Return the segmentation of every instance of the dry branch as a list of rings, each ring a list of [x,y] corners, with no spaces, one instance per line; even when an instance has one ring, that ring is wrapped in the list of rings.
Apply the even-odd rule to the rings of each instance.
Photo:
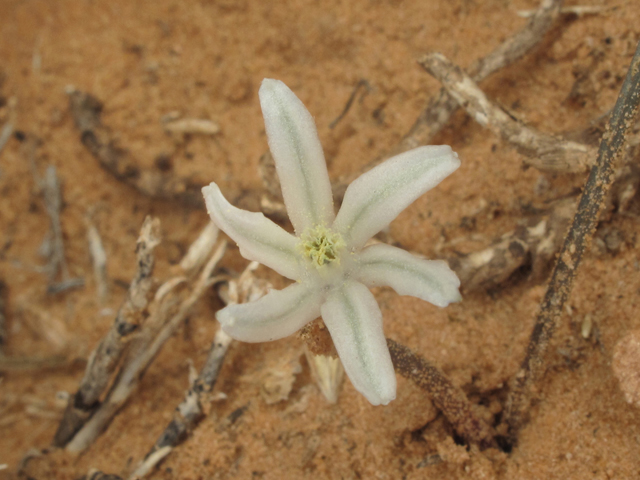
[[[192,292],[176,307],[177,298],[176,288],[180,283],[170,280],[165,284],[170,286],[165,295],[160,298],[156,294],[157,308],[156,313],[151,315],[140,334],[129,349],[116,383],[111,389],[105,400],[82,428],[67,445],[67,450],[71,452],[79,452],[86,449],[102,432],[131,395],[137,388],[142,376],[165,343],[183,322],[192,308],[202,295],[218,279],[212,279],[211,274],[224,253],[227,243],[222,243],[210,259],[195,284],[186,286]]]
[[[140,192],[153,198],[174,199],[191,206],[203,206],[202,196],[200,190],[204,185],[195,184],[187,179],[180,179],[171,172],[165,172],[157,170],[141,169],[127,151],[118,145],[111,130],[101,123],[102,104],[98,99],[89,94],[72,89],[69,93],[70,110],[76,125],[81,133],[81,141],[99,162],[103,168],[120,180],[133,187]]]
[[[443,412],[458,434],[470,443],[479,445],[482,449],[495,446],[494,433],[488,425],[474,414],[472,407],[463,391],[452,384],[445,374],[437,367],[414,353],[406,347],[388,338],[387,340],[393,364],[400,374],[413,381],[421,388],[427,392],[436,407]]]
[[[160,243],[160,220],[147,217],[144,222],[136,246],[136,258],[137,270],[131,283],[124,302],[119,311],[112,327],[92,354],[77,392],[70,400],[64,415],[53,440],[53,445],[60,447],[66,445],[98,406],[99,400],[109,383],[111,376],[118,364],[127,345],[148,315],[147,307],[150,299],[149,297],[153,284],[152,276],[154,265],[153,249]]]
[[[142,478],[149,474],[157,464],[167,456],[175,446],[181,443],[204,416],[204,406],[216,382],[223,362],[232,339],[220,328],[215,337],[204,366],[200,373],[189,389],[184,399],[177,408],[174,414],[174,418],[164,430],[143,462],[135,471],[130,478]]]
[[[42,194],[46,211],[50,220],[50,228],[46,239],[47,245],[48,263],[46,269],[48,276],[48,282],[47,293],[53,295],[74,288],[82,287],[85,283],[83,278],[70,278],[65,256],[64,241],[60,216],[62,208],[62,194],[61,185],[56,168],[52,165],[48,165],[43,178],[39,178],[35,169],[35,162],[33,162],[33,172],[36,183]],[[59,275],[61,280],[56,282]]]
[[[80,428],[76,428],[76,434],[65,443],[67,451],[78,452],[88,447],[106,427],[115,415],[136,389],[144,373],[165,343],[183,322],[195,304],[209,287],[219,279],[211,276],[226,248],[226,242],[221,242],[211,255],[212,241],[202,239],[202,235],[217,237],[219,231],[208,226],[190,249],[190,253],[195,250],[208,259],[199,273],[194,270],[189,272],[182,269],[179,274],[169,279],[156,289],[152,300],[145,299],[146,318],[132,330],[128,327],[131,323],[125,322],[125,335],[133,334],[125,349],[121,354],[121,366],[104,400],[93,407],[90,412],[90,417],[81,419]],[[186,263],[190,265],[201,265],[201,261],[192,257]]]
[[[531,267],[533,278],[541,278],[547,271],[549,263],[555,256],[561,245],[566,231],[573,214],[577,203],[575,198],[569,198],[556,202],[549,213],[540,217],[529,227],[522,226],[511,232],[505,234],[493,241],[490,247],[466,255],[447,258],[448,263],[460,278],[463,291],[469,292],[480,288],[489,289],[497,286],[506,280],[517,270],[523,267]]]
[[[42,255],[47,258],[47,264],[42,270],[47,274],[48,280],[47,293],[54,294],[73,288],[84,286],[84,278],[70,278],[65,256],[63,234],[60,216],[63,204],[61,183],[57,175],[56,167],[52,165],[48,166],[43,177],[39,175],[35,157],[35,153],[39,140],[31,135],[28,144],[28,158],[37,193],[42,196],[46,212],[49,218],[49,229],[40,250]],[[61,281],[55,281],[58,277]]]
[[[608,10],[613,10],[617,7],[613,6],[595,6],[584,5],[580,6],[572,6],[562,7],[559,14],[566,15],[573,15],[577,16],[594,15],[600,14],[605,12]],[[516,13],[521,17],[524,18],[530,18],[537,12],[534,10],[520,10]]]
[[[455,65],[440,53],[433,53],[425,56],[420,60],[420,64],[433,76],[440,81],[450,94],[478,123],[494,132],[512,145],[525,156],[525,163],[544,171],[561,172],[584,172],[592,165],[595,151],[587,145],[561,139],[551,135],[542,133],[519,122],[498,106],[490,101],[473,80],[459,67]]]
[[[581,258],[593,234],[608,191],[613,181],[617,162],[624,150],[626,133],[633,127],[640,102],[640,43],[639,43],[599,148],[597,160],[588,178],[569,232],[563,244],[545,296],[541,304],[523,363],[512,381],[506,420],[509,426],[510,440],[515,441],[519,429],[525,421],[525,412],[530,402],[533,384],[542,374],[549,343],[560,320],[564,305],[570,294]]]
[[[130,480],[142,478],[149,474],[174,448],[182,442],[204,416],[204,406],[210,400],[209,396],[216,383],[223,362],[232,339],[220,328],[215,337],[204,365],[200,373],[194,380],[181,404],[177,407],[172,420],[162,433],[143,461],[130,476]],[[269,284],[254,277],[252,273],[257,267],[258,263],[252,262],[245,270],[238,280],[228,280],[228,292],[223,296],[227,304],[244,303],[255,300],[267,293]]]
[[[57,176],[57,172],[55,166],[49,165],[46,170],[44,177],[40,183],[47,213],[50,219],[50,223],[51,241],[52,245],[49,259],[48,272],[50,285],[54,281],[59,272],[61,272],[63,281],[68,279],[69,274],[65,257],[62,230],[60,219],[60,214],[62,206],[62,198],[60,181]]]
[[[218,237],[219,229],[213,222],[209,222],[196,240],[192,243],[184,257],[180,262],[180,267],[184,272],[191,273],[199,270],[207,259],[208,253],[212,251]]]
[[[475,61],[468,70],[469,76],[476,82],[480,82],[499,70],[513,63],[522,57],[538,44],[556,20],[563,2],[562,0],[543,0],[538,9],[532,16],[524,27],[506,40],[486,56]],[[457,102],[443,87],[436,95],[430,98],[425,108],[409,131],[398,144],[383,156],[379,157],[365,165],[359,172],[339,179],[334,185],[334,191],[338,198],[342,199],[347,186],[362,173],[369,170],[387,158],[404,152],[422,145],[430,144],[433,139],[441,130],[459,106]]]

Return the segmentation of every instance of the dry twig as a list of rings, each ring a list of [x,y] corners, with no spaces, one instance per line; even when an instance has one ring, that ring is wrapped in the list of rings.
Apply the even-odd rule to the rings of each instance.
[[[329,128],[332,129],[344,118],[350,109],[357,95],[358,91],[362,88],[366,88],[367,91],[369,91],[370,87],[369,83],[365,79],[361,79],[356,85],[351,94],[342,112],[329,124]]]
[[[53,445],[61,447],[66,445],[99,405],[99,399],[107,387],[111,377],[117,366],[128,343],[149,314],[147,308],[153,283],[152,275],[155,261],[152,252],[160,242],[160,220],[146,217],[136,244],[136,259],[137,269],[126,296],[112,327],[92,354],[77,392],[70,400],[64,415],[53,440]]]
[[[593,161],[581,151],[595,153],[595,145],[604,130],[605,115],[586,130],[570,134],[581,142],[559,140],[522,125],[510,117],[498,107],[489,103],[484,95],[461,70],[438,53],[424,57],[423,64],[452,91],[452,95],[463,103],[470,112],[480,117],[482,124],[492,127],[503,137],[529,156],[528,162],[544,170],[550,165],[557,169],[564,162],[564,171],[579,170],[578,164],[586,165]],[[451,257],[448,261],[461,280],[464,290],[470,291],[480,287],[493,287],[504,281],[515,271],[524,266],[533,265],[533,277],[539,278],[562,245],[563,236],[575,211],[577,199],[569,198],[555,203],[549,214],[542,217],[537,224],[529,227],[521,227],[496,239],[489,248],[460,257]],[[639,176],[632,166],[621,171],[609,200],[617,205],[618,211],[623,212],[637,189]],[[635,148],[629,148],[625,155],[628,161],[635,155]]]
[[[482,288],[487,289],[495,287],[502,283],[517,270],[523,267],[532,267],[532,278],[540,278],[546,273],[549,262],[554,258],[562,243],[563,237],[575,210],[576,198],[568,198],[555,203],[550,212],[538,219],[529,227],[522,226],[511,232],[504,234],[493,242],[488,248],[465,255],[447,258],[448,263],[461,280],[462,289],[467,292]]]
[[[545,296],[541,304],[523,363],[512,382],[506,421],[509,426],[510,439],[515,442],[518,431],[525,421],[525,410],[530,402],[532,385],[542,374],[548,345],[559,322],[564,305],[569,296],[583,253],[593,234],[607,193],[613,181],[617,161],[623,152],[626,134],[633,126],[640,102],[640,43],[639,43],[599,148],[597,160],[588,178],[569,232],[563,244]]]
[[[38,193],[42,195],[46,212],[50,221],[50,226],[40,251],[48,260],[46,267],[42,270],[47,273],[48,279],[47,294],[56,294],[72,288],[84,286],[84,278],[70,278],[65,256],[63,232],[60,217],[63,204],[61,184],[55,166],[49,165],[45,171],[44,177],[40,177],[36,166],[35,153],[38,141],[35,137],[31,137],[28,143],[29,153],[29,160],[35,185]],[[55,281],[59,277],[61,281]]]
[[[164,128],[167,132],[179,134],[191,134],[214,135],[220,132],[220,126],[216,123],[210,120],[202,119],[196,119],[189,118],[185,119],[177,119],[164,122]]]
[[[223,362],[232,339],[220,328],[215,337],[204,366],[200,373],[189,389],[184,399],[176,409],[173,420],[167,426],[141,464],[135,471],[130,478],[142,478],[149,474],[157,464],[167,456],[172,450],[176,446],[184,440],[189,432],[194,428],[204,415],[204,406],[217,380]]]
[[[106,170],[120,180],[133,187],[140,192],[153,198],[172,199],[178,200],[187,205],[199,207],[203,206],[202,196],[200,191],[203,185],[195,184],[189,180],[176,177],[173,173],[156,170],[141,169],[125,149],[118,146],[110,129],[101,123],[102,104],[99,100],[89,94],[72,89],[69,93],[70,110],[77,127],[81,133],[81,141]]]
[[[196,240],[192,243],[184,257],[180,262],[180,267],[184,272],[191,273],[199,270],[207,259],[207,255],[211,252],[218,238],[219,229],[213,222],[209,222]]]
[[[47,288],[47,293],[51,295],[55,295],[71,289],[79,288],[84,287],[85,283],[84,279],[80,277],[76,277],[61,281],[50,284]]]
[[[562,7],[560,11],[561,15],[574,15],[578,16],[591,15],[595,15],[606,12],[608,10],[612,10],[617,7],[597,6],[583,5],[581,6],[572,6]],[[534,10],[520,10],[516,13],[521,17],[524,18],[530,18],[537,12]]]
[[[431,53],[421,59],[420,64],[433,76],[440,81],[454,99],[481,125],[490,129],[512,145],[525,156],[525,163],[544,171],[567,172],[584,172],[592,163],[595,152],[587,145],[560,139],[554,136],[542,133],[517,121],[497,105],[491,102],[472,79],[459,67],[455,65],[440,53]]]
[[[87,236],[90,254],[92,259],[98,300],[102,303],[106,301],[108,294],[107,263],[107,256],[98,230],[94,224],[88,221]]]
[[[418,386],[427,392],[436,407],[443,412],[458,434],[470,443],[476,444],[483,448],[495,446],[492,429],[474,414],[472,407],[463,391],[452,384],[440,369],[423,358],[415,354],[409,349],[391,339],[387,339],[393,364],[399,373],[415,382]]]
[[[60,219],[60,214],[62,203],[61,185],[54,166],[50,165],[46,169],[44,177],[40,183],[47,213],[50,219],[51,242],[52,244],[48,268],[49,279],[52,283],[60,271],[64,280],[68,279],[69,274],[64,253],[64,248],[62,230]]]
[[[45,172],[44,178],[36,180],[42,192],[46,210],[50,220],[50,227],[49,236],[50,248],[48,253],[49,261],[47,267],[49,282],[47,293],[52,294],[56,294],[69,289],[84,286],[84,279],[80,278],[70,278],[65,256],[64,243],[60,214],[62,209],[62,200],[61,185],[57,175],[56,169],[53,165],[49,165]],[[61,281],[55,282],[57,275],[61,273]]]
[[[222,279],[211,275],[226,250],[226,242],[222,242],[209,257],[210,251],[200,247],[211,242],[196,241],[201,251],[208,260],[198,275],[192,275],[198,272],[185,272],[169,279],[156,290],[153,300],[147,308],[149,315],[128,346],[122,361],[122,366],[104,401],[96,408],[93,414],[67,444],[66,449],[72,452],[78,452],[87,448],[104,429],[136,389],[144,373],[166,342],[183,322],[195,304],[209,287]],[[211,234],[211,229],[206,228],[203,234]],[[217,236],[218,230],[212,233]]]
[[[480,82],[499,70],[513,63],[525,55],[539,43],[558,17],[563,0],[542,0],[539,8],[523,28],[507,39],[486,56],[475,61],[468,70],[469,76],[476,82]],[[433,139],[441,130],[459,106],[457,102],[443,87],[437,94],[430,98],[425,108],[409,131],[397,145],[383,156],[377,158],[365,165],[359,172],[339,179],[334,184],[334,192],[341,200],[347,187],[362,172],[369,170],[387,158],[420,146],[430,144]]]
[[[192,383],[182,403],[177,407],[173,419],[165,429],[143,461],[130,476],[130,480],[142,478],[149,474],[174,448],[182,442],[204,416],[204,405],[209,401],[209,396],[216,383],[223,362],[232,339],[223,330],[219,329],[212,344],[206,361],[200,373]],[[223,296],[228,304],[235,303],[246,303],[257,299],[267,293],[269,284],[255,278],[252,273],[257,267],[257,262],[252,262],[245,270],[238,280],[228,280],[229,288],[227,294]]]

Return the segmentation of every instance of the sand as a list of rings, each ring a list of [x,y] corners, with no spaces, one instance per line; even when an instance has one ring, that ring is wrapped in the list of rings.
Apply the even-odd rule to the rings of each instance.
[[[104,104],[102,119],[141,169],[170,168],[171,174],[200,184],[215,180],[230,198],[241,199],[263,191],[257,164],[267,145],[257,94],[262,77],[280,78],[300,97],[315,118],[332,179],[355,171],[394,146],[406,133],[439,85],[415,61],[420,55],[437,49],[465,68],[526,24],[517,11],[537,8],[536,1],[288,1],[269,6],[268,2],[218,0],[173,1],[1,0],[0,5],[0,126],[9,120],[14,100],[15,132],[0,154],[0,278],[6,285],[7,336],[4,351],[7,356],[63,357],[69,361],[62,367],[0,373],[0,462],[11,479],[27,450],[48,448],[62,414],[65,392],[74,393],[90,353],[112,322],[135,268],[135,241],[146,214],[162,221],[163,242],[157,249],[157,277],[164,278],[208,220],[204,209],[147,197],[105,171],[81,142],[69,111],[65,90],[69,85],[98,97]],[[640,328],[638,217],[611,214],[601,222],[597,236],[614,232],[619,241],[613,250],[600,240],[586,255],[548,358],[548,367],[515,448],[509,452],[464,446],[421,390],[399,376],[397,400],[385,407],[372,407],[345,379],[337,405],[327,403],[311,378],[300,339],[292,337],[269,344],[233,343],[214,391],[226,395],[207,406],[208,415],[151,475],[153,479],[263,478],[366,479],[462,478],[531,479],[626,479],[640,476],[640,408],[627,402],[611,367],[615,346],[627,333]],[[531,209],[580,190],[586,175],[554,175],[523,167],[522,156],[459,110],[433,142],[451,145],[463,161],[461,169],[402,213],[389,229],[389,238],[404,248],[428,256],[477,251],[529,219]],[[548,134],[582,129],[612,108],[639,37],[640,3],[629,0],[588,0],[578,4],[609,7],[595,15],[564,15],[530,54],[481,83],[483,90],[515,117]],[[384,316],[386,334],[439,365],[467,394],[482,416],[496,425],[504,412],[507,384],[521,362],[547,279],[518,275],[496,288],[465,293],[464,302],[442,309],[386,289],[374,290]],[[40,479],[75,479],[94,468],[126,477],[152,446],[188,388],[189,362],[201,367],[217,325],[213,314],[223,305],[213,291],[197,305],[185,326],[168,342],[142,380],[140,388],[96,442],[80,456],[56,450],[28,462],[24,475]],[[32,164],[41,176],[48,164],[56,167],[64,196],[61,220],[69,276],[85,278],[85,287],[49,296],[40,251],[50,224],[34,178]],[[86,236],[88,217],[98,227],[108,258],[109,295],[105,302],[98,301]],[[219,135],[181,137],[165,133],[161,119],[173,112],[183,118],[209,119],[220,125]],[[269,376],[293,363],[302,365],[289,394],[279,403],[267,403],[262,393]],[[229,270],[240,271],[246,264],[234,246],[222,262]],[[360,79],[367,82],[344,118],[331,128]],[[255,274],[283,286],[276,274],[261,266]],[[582,329],[587,316],[593,325],[586,339]],[[171,158],[169,167],[157,159]]]

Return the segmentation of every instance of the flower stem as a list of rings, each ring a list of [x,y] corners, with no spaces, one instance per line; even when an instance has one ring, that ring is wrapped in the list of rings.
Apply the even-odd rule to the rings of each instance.
[[[462,390],[454,385],[439,368],[420,356],[414,353],[407,347],[387,338],[387,344],[389,348],[393,364],[397,372],[414,382],[429,394],[435,406],[443,412],[458,434],[464,438],[467,442],[479,445],[481,449],[496,446],[492,429],[483,421],[477,417],[473,411],[471,404]]]

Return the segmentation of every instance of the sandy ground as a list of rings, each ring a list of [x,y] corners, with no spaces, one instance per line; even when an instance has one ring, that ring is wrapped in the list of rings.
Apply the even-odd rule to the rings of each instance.
[[[292,88],[314,115],[333,179],[353,171],[396,145],[440,86],[415,63],[420,54],[437,49],[465,68],[526,23],[516,12],[538,7],[533,0],[445,1],[289,1],[270,7],[267,2],[218,0],[176,1],[0,0],[0,127],[14,115],[15,132],[0,154],[0,278],[6,286],[7,356],[60,356],[69,360],[63,367],[3,372],[0,378],[0,462],[9,478],[28,449],[48,447],[62,413],[64,392],[74,393],[90,352],[110,326],[135,268],[135,239],[147,214],[161,218],[163,241],[157,252],[157,275],[162,279],[208,221],[203,209],[147,197],[107,173],[82,144],[70,114],[65,88],[71,84],[104,102],[103,119],[141,168],[159,168],[158,158],[171,158],[172,174],[199,183],[215,180],[232,199],[263,190],[257,163],[267,146],[257,95],[262,77],[280,78]],[[610,366],[615,345],[629,331],[640,328],[638,218],[613,214],[598,231],[615,232],[622,241],[614,251],[595,247],[584,259],[571,299],[551,348],[548,369],[517,445],[510,453],[492,449],[483,452],[455,443],[450,427],[419,388],[399,376],[398,399],[385,407],[373,407],[345,380],[337,405],[328,404],[313,383],[297,337],[266,344],[233,344],[215,390],[227,396],[211,405],[207,416],[150,478],[241,478],[411,479],[415,478],[622,479],[640,476],[640,409],[627,403]],[[420,198],[391,225],[389,236],[403,247],[433,258],[436,244],[449,243],[440,254],[476,251],[524,221],[533,207],[578,191],[586,177],[546,174],[522,167],[522,157],[459,111],[433,143],[453,145],[463,166],[437,188]],[[578,4],[611,7],[595,15],[565,15],[531,54],[481,83],[486,93],[518,118],[550,134],[580,129],[612,108],[640,34],[640,3],[630,0],[586,0]],[[492,290],[468,293],[463,302],[443,310],[383,288],[375,292],[385,319],[385,334],[438,364],[465,391],[483,416],[498,424],[506,395],[506,384],[521,362],[545,283],[521,275]],[[189,361],[200,367],[217,326],[213,314],[222,305],[213,291],[195,309],[186,326],[169,341],[143,379],[141,387],[99,439],[80,456],[57,451],[30,462],[25,473],[34,478],[74,479],[94,468],[125,477],[153,445],[187,390]],[[33,175],[54,164],[63,185],[62,228],[69,276],[85,278],[85,287],[48,296],[42,249],[50,224]],[[97,226],[106,248],[110,293],[105,303],[98,301],[86,236],[88,217]],[[160,119],[171,113],[218,122],[219,135],[178,138],[164,132]],[[295,362],[303,366],[286,400],[268,405],[261,394],[267,376]],[[335,128],[329,128],[362,78],[369,87]],[[247,264],[233,247],[222,263],[237,272]],[[282,287],[279,277],[262,266],[256,273]],[[594,323],[588,339],[580,332],[586,316]],[[241,407],[243,413],[232,423],[227,418]]]

